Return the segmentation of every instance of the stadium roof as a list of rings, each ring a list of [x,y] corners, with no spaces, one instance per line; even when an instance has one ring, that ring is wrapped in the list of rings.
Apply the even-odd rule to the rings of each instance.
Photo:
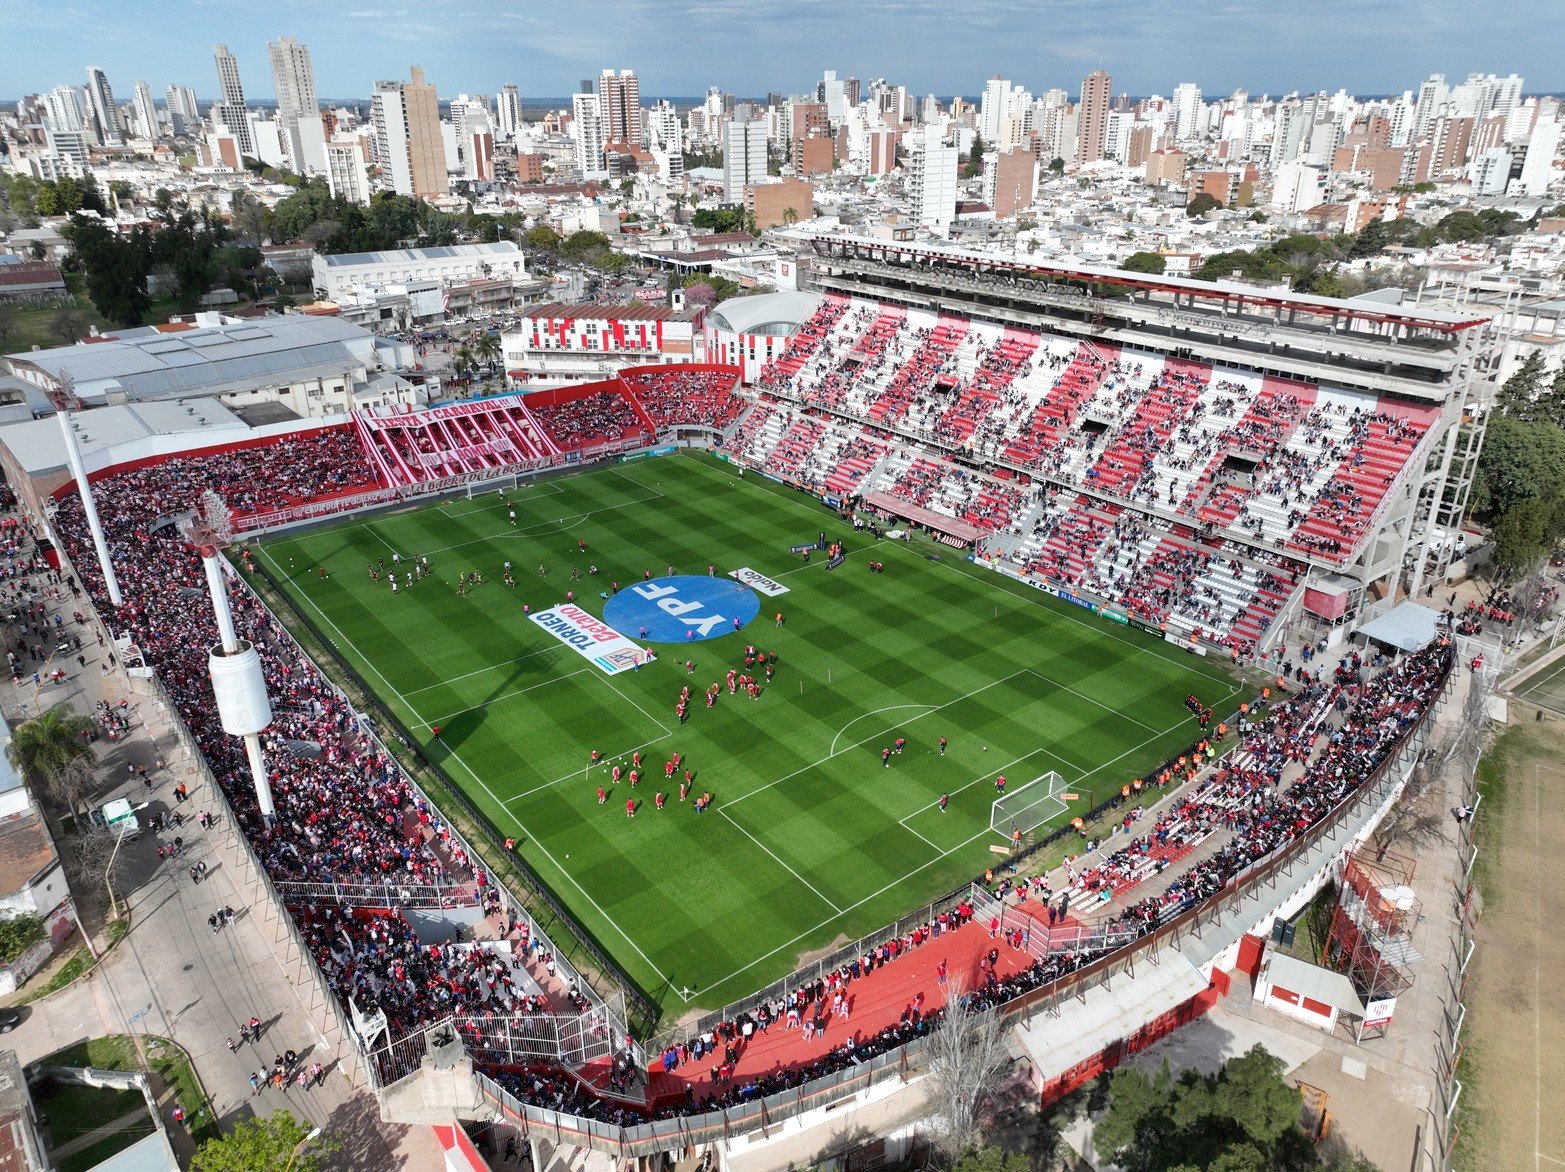
[[[59,385],[70,384],[77,396],[89,402],[118,391],[131,400],[219,394],[278,386],[311,377],[374,365],[374,334],[334,317],[291,315],[173,333],[145,330],[100,339],[91,344],[7,355],[6,360],[13,371],[37,370]]]
[[[214,398],[194,398],[98,408],[72,416],[77,442],[89,470],[99,466],[96,454],[131,441],[172,436],[180,437],[180,448],[195,448],[236,442],[250,437],[251,429],[236,413]],[[65,470],[67,461],[59,420],[54,415],[0,427],[0,442],[9,450],[18,467],[32,477]]]
[[[1450,311],[1420,306],[1405,308],[1346,299],[1264,290],[1242,283],[1134,273],[1116,268],[1079,264],[1068,264],[996,255],[941,244],[898,242],[856,236],[819,233],[807,237],[817,250],[829,254],[831,249],[862,249],[868,252],[938,261],[947,260],[964,267],[991,272],[1015,272],[1062,281],[1095,281],[1124,287],[1183,294],[1194,300],[1272,306],[1341,318],[1371,320],[1452,333],[1488,322],[1493,314]]]
[[[1417,603],[1405,602],[1388,612],[1359,627],[1355,633],[1405,652],[1414,652],[1426,646],[1436,638],[1439,615],[1436,611]]]
[[[463,257],[479,257],[492,256],[519,257],[522,251],[512,241],[491,242],[427,248],[352,253],[318,256],[326,267],[340,267],[400,263],[413,263],[423,260],[436,260]]]
[[[740,334],[786,336],[791,334],[816,311],[822,300],[820,294],[792,291],[782,291],[757,296],[729,298],[715,306],[711,315],[713,326]]]

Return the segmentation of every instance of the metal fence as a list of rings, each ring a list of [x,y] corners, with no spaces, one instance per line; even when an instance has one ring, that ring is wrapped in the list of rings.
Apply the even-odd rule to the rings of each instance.
[[[627,999],[646,1023],[657,1020],[658,1007],[606,952],[601,949],[520,853],[505,848],[505,837],[454,783],[420,753],[400,721],[348,662],[334,655],[334,665],[353,681],[374,716],[368,720],[351,698],[333,683],[333,690],[355,716],[361,728],[379,745],[388,759],[402,763],[403,755],[412,755],[440,788],[440,800],[432,800],[411,770],[401,769],[408,786],[435,809],[457,809],[484,834],[486,850],[475,850],[452,825],[448,828],[471,859],[500,858],[525,882],[532,902],[544,906],[557,923],[563,924],[580,949],[587,954],[595,968],[619,986],[614,992],[606,993],[584,977],[569,960],[569,950],[548,942],[566,979],[601,1003],[609,1003],[616,992]],[[309,631],[327,654],[333,644],[302,609],[290,605],[291,615]],[[525,908],[529,904],[505,888],[500,868],[487,868],[496,885],[504,889],[512,907]],[[247,561],[284,600],[287,596],[259,558]],[[240,579],[248,593],[274,619],[279,632],[287,629],[245,579]],[[549,941],[547,933],[534,914],[527,915],[535,935]],[[394,751],[376,725],[390,729],[401,753]],[[323,680],[330,677],[315,664]],[[310,658],[294,644],[301,657]]]
[[[872,948],[919,928],[936,923],[942,913],[950,912],[970,897],[973,887],[967,885],[935,900],[904,917],[838,948],[765,987],[703,1016],[695,1022],[662,1031],[648,1043],[648,1051],[658,1052],[676,1043],[685,1042],[765,1002],[786,997],[788,992],[823,979],[828,974],[862,957]]]
[[[347,907],[444,909],[477,907],[478,903],[475,888],[466,885],[318,882],[274,880],[274,887],[285,902],[296,905],[331,902]]]

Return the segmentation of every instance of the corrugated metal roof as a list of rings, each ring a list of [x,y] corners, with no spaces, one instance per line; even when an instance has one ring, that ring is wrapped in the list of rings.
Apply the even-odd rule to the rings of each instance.
[[[1279,952],[1270,952],[1266,964],[1266,978],[1270,983],[1307,998],[1355,1015],[1364,1013],[1364,1003],[1355,990],[1350,979],[1344,974],[1320,967]]]
[[[458,257],[509,256],[521,256],[521,251],[512,241],[497,242],[415,249],[378,251],[330,255],[323,255],[319,258],[329,268],[398,263],[416,263],[421,260],[449,259]]]
[[[374,335],[337,318],[291,315],[238,325],[222,326],[175,335],[145,334],[132,338],[109,338],[90,346],[73,346],[9,355],[8,360],[18,365],[31,365],[57,379],[67,378],[81,391],[119,389],[132,398],[158,398],[195,392],[207,394],[283,381],[279,376],[308,376],[326,370],[373,364]]]

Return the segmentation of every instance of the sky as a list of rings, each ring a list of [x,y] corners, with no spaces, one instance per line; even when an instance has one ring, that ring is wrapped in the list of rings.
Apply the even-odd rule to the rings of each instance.
[[[89,64],[104,67],[118,100],[128,100],[137,80],[146,80],[160,100],[167,84],[190,84],[204,100],[217,92],[211,45],[222,41],[238,57],[248,100],[274,97],[265,44],[288,33],[310,47],[321,98],[367,98],[376,79],[406,78],[408,66],[421,65],[442,96],[492,92],[513,81],[525,96],[565,96],[605,67],[635,69],[644,95],[698,96],[713,84],[743,96],[806,92],[827,68],[866,80],[883,77],[920,95],[975,95],[994,73],[1039,92],[1057,85],[1075,94],[1085,73],[1102,66],[1113,75],[1115,92],[1168,95],[1177,83],[1194,80],[1207,95],[1346,89],[1355,94],[1401,93],[1436,71],[1457,82],[1471,72],[1523,75],[1527,92],[1565,92],[1565,22],[1555,0],[1475,6],[1471,0],[899,0],[489,0],[421,0],[402,7],[376,7],[367,0],[267,0],[0,0],[0,97],[11,99],[63,83],[82,84]]]

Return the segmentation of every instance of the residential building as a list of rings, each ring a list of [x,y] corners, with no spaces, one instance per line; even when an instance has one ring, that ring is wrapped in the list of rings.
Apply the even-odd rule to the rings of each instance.
[[[1270,207],[1284,214],[1292,214],[1308,210],[1325,201],[1326,185],[1326,174],[1323,169],[1301,162],[1296,161],[1283,164],[1278,168],[1274,180]]]
[[[937,125],[926,125],[917,132],[908,162],[909,170],[908,191],[911,203],[911,214],[915,223],[942,231],[948,228],[955,216],[958,190],[959,152],[954,145],[948,145],[944,129]]]
[[[124,141],[123,130],[119,114],[108,79],[101,68],[93,66],[87,68],[88,82],[87,89],[91,112],[97,126],[98,143],[109,146],[122,145]]]
[[[194,90],[187,86],[169,85],[165,91],[165,106],[168,116],[170,132],[178,137],[188,134],[200,123],[200,115]]]
[[[504,141],[514,141],[522,125],[519,89],[515,83],[508,83],[503,86],[496,103],[497,132],[500,139]]]
[[[572,129],[575,140],[576,165],[583,178],[603,177],[604,173],[603,151],[606,141],[599,99],[594,92],[582,92],[572,95]]]
[[[531,184],[542,183],[545,177],[544,166],[545,157],[542,153],[528,152],[519,152],[516,156],[516,173],[518,182],[524,184]]]
[[[325,143],[326,161],[326,175],[332,197],[363,205],[369,204],[371,193],[370,184],[362,148],[357,142],[334,142]]]
[[[866,168],[869,175],[875,176],[889,174],[897,165],[896,152],[900,135],[894,130],[876,130],[869,133],[866,138]]]
[[[1078,128],[1076,162],[1080,164],[1095,162],[1104,159],[1109,116],[1112,100],[1112,77],[1105,71],[1100,69],[1092,72],[1082,81]]]
[[[605,142],[618,142],[638,146],[643,145],[643,140],[639,94],[639,80],[633,70],[623,69],[616,75],[612,69],[603,69],[597,80],[597,98]]]
[[[1556,118],[1538,119],[1534,125],[1527,145],[1519,180],[1521,195],[1535,198],[1545,194],[1554,175],[1555,158],[1559,150],[1562,129],[1561,122]]]
[[[731,204],[743,203],[745,187],[768,181],[768,145],[767,124],[762,121],[742,121],[737,117],[723,128],[723,181],[724,201]]]
[[[382,180],[398,193],[424,199],[449,193],[446,160],[435,86],[425,83],[422,68],[415,66],[410,70],[410,81],[377,82],[372,102],[377,164],[382,170]]]
[[[1175,87],[1173,94],[1174,132],[1175,138],[1181,141],[1197,137],[1201,132],[1204,109],[1200,87],[1192,83],[1183,83]]]
[[[991,208],[996,219],[1008,219],[1032,204],[1036,188],[1037,158],[1031,151],[1023,148],[1015,148],[1011,150],[992,153],[986,157],[983,178],[983,201]]]
[[[136,131],[139,137],[155,141],[160,135],[160,125],[152,93],[147,83],[142,80],[137,82],[133,94],[133,109],[136,121]]]
[[[762,230],[811,218],[813,214],[813,184],[801,179],[785,179],[777,182],[749,185],[744,189],[743,196],[746,214],[758,229]]]
[[[213,109],[214,122],[234,136],[244,155],[254,156],[255,150],[250,128],[247,108],[237,60],[223,43],[212,46],[222,96]]]
[[[320,124],[320,113],[309,47],[289,36],[268,44],[268,56],[277,99],[277,115],[283,126],[295,170],[320,172],[327,169],[324,131],[315,134],[310,124]]]

